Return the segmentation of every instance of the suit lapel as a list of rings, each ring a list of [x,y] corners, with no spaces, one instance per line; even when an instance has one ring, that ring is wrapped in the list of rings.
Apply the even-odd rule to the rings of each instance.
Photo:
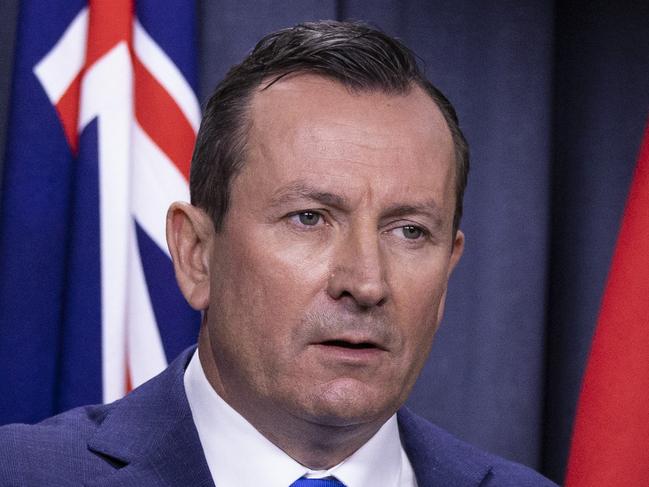
[[[419,487],[478,487],[491,470],[491,465],[486,455],[470,446],[453,437],[448,433],[415,415],[406,408],[401,408],[398,413],[399,426],[402,443],[414,470]]]
[[[170,485],[214,486],[192,418],[190,408],[185,395],[183,379],[184,370],[194,350],[188,350],[172,363],[167,370],[114,404],[88,444],[88,449],[117,467],[111,475],[89,482],[87,487],[159,485]]]

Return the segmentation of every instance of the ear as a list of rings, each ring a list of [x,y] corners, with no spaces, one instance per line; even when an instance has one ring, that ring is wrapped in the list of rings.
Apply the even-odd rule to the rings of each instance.
[[[465,236],[461,230],[457,230],[453,244],[448,273],[449,279],[452,272],[459,261],[463,253],[465,241]]]
[[[173,262],[176,279],[180,289],[190,306],[197,310],[203,310],[207,308],[209,302],[210,288],[210,259],[214,236],[214,227],[210,218],[204,211],[185,202],[175,202],[170,207],[167,213],[166,228],[166,238]]]
[[[450,259],[447,274],[447,282],[439,303],[437,319],[437,327],[440,323],[444,312],[448,281],[454,269],[462,256],[464,248],[465,238],[462,231],[458,230],[456,233],[452,246]]]

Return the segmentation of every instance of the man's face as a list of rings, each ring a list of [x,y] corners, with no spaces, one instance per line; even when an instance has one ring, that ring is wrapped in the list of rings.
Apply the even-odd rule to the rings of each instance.
[[[265,414],[336,426],[384,421],[404,402],[427,356],[442,313],[448,277],[462,250],[462,234],[452,235],[454,206],[454,153],[450,132],[438,108],[422,90],[414,87],[407,96],[366,93],[352,94],[339,83],[311,75],[290,76],[255,94],[249,111],[252,119],[245,165],[231,185],[231,203],[222,230],[216,234],[210,256],[210,303],[206,313],[209,341],[217,373],[211,380],[220,394],[246,417]]]

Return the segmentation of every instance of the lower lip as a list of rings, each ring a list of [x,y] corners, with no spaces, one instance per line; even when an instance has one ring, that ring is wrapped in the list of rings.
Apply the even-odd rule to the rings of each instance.
[[[321,353],[326,355],[330,359],[336,361],[362,365],[362,364],[374,361],[382,357],[385,352],[384,350],[374,347],[364,348],[355,348],[323,344],[313,344],[312,346]]]

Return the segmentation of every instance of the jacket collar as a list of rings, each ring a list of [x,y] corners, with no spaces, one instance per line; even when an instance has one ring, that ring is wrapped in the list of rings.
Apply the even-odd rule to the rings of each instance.
[[[411,412],[408,408],[404,407],[398,411],[399,427],[403,446],[415,472],[418,485],[429,487],[478,487],[491,470],[492,466],[488,455],[454,437],[445,431]]]
[[[192,418],[184,390],[183,376],[185,368],[193,352],[193,348],[185,351],[160,375],[135,390],[122,399],[111,405],[106,416],[88,443],[88,449],[119,467],[111,475],[91,481],[87,486],[98,487],[111,485],[130,486],[153,485],[175,485],[214,486]]]

